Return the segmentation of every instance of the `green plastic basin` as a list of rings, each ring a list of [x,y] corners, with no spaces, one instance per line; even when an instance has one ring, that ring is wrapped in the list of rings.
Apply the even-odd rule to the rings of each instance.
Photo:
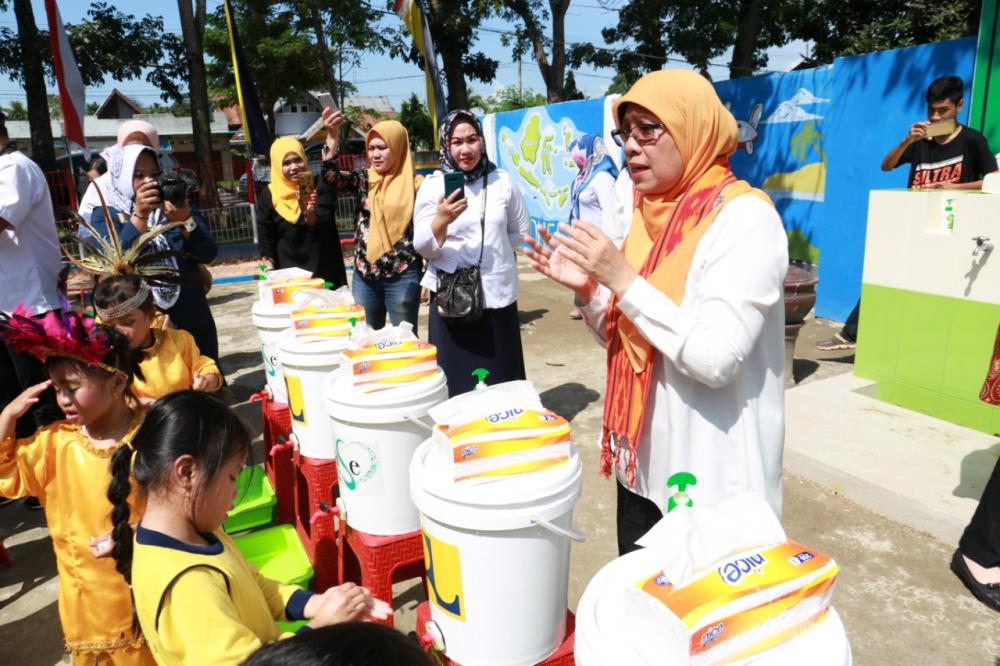
[[[294,527],[290,525],[280,525],[234,537],[233,541],[242,553],[264,576],[280,583],[295,584],[307,590],[314,574],[311,563]]]
[[[272,523],[274,508],[277,502],[274,491],[262,465],[254,465],[243,468],[237,480],[237,490],[238,494],[234,505],[223,524],[223,529],[231,534]]]

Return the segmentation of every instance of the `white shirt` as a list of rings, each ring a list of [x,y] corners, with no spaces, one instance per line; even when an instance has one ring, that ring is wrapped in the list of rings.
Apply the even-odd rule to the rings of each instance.
[[[617,236],[607,232],[615,241],[620,248],[631,227],[634,210],[634,196],[633,183],[628,169],[622,168],[614,185],[615,199],[615,220],[613,224]]]
[[[49,189],[43,173],[37,164],[19,151],[0,157],[0,217],[8,223],[9,227],[0,232],[0,311],[9,314],[21,303],[34,314],[39,314],[59,308],[58,277],[62,267],[61,254]]]
[[[751,491],[765,498],[780,518],[782,505],[782,462],[784,431],[784,325],[783,282],[787,269],[787,238],[776,210],[754,196],[739,196],[726,205],[697,246],[680,307],[641,277],[635,280],[618,306],[655,349],[653,384],[644,432],[639,439],[636,492],[650,499],[666,512],[667,499],[677,490],[666,486],[668,478],[677,472],[691,472],[698,483],[685,489],[695,506],[714,506],[741,492]],[[580,310],[599,341],[605,343],[605,314],[610,292],[602,286],[592,302]],[[617,476],[627,488],[624,473],[627,453],[622,452]]]
[[[595,175],[580,194],[579,198],[580,208],[579,219],[596,225],[619,246],[624,238],[624,230],[619,229],[616,221],[615,180],[608,171],[601,171]]]
[[[485,309],[499,309],[516,302],[519,291],[515,249],[521,242],[521,237],[529,232],[530,219],[519,190],[506,171],[498,169],[488,174],[485,220],[485,239],[479,228],[483,203],[483,178],[472,183],[465,182],[464,191],[469,204],[466,210],[448,226],[444,245],[439,245],[431,230],[431,224],[437,212],[437,206],[444,193],[444,178],[441,172],[435,172],[424,180],[417,194],[414,207],[414,245],[416,250],[428,260],[428,268],[421,282],[422,286],[436,292],[438,269],[451,273],[457,269],[476,265],[479,259],[481,240],[483,245],[481,270]]]

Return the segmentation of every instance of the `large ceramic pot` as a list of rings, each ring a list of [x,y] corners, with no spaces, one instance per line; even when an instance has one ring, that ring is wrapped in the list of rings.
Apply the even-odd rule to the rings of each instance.
[[[803,322],[805,317],[815,304],[816,296],[815,288],[818,283],[818,279],[812,272],[790,263],[784,283],[784,294],[785,320],[786,324],[797,324]]]

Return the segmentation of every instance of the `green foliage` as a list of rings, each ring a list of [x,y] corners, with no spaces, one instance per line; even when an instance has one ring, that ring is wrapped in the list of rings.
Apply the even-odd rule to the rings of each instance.
[[[24,121],[28,120],[28,114],[27,109],[23,102],[19,100],[13,100],[7,108],[2,109],[8,121]]]
[[[519,90],[517,86],[500,87],[493,95],[488,97],[474,96],[470,97],[470,106],[482,108],[485,113],[494,113],[547,105],[547,96],[529,89]]]
[[[109,80],[131,80],[144,77],[146,81],[163,91],[165,99],[178,99],[181,95],[176,82],[186,80],[186,65],[183,71],[171,66],[176,44],[181,41],[175,36],[164,33],[163,17],[147,15],[138,18],[124,13],[104,2],[93,2],[83,20],[75,24],[66,24],[66,31],[85,86],[102,86]],[[15,30],[0,27],[0,73],[23,85],[23,69],[22,52]],[[35,47],[42,56],[46,76],[51,84],[55,83],[50,42],[48,31],[39,29]]]
[[[585,95],[577,89],[574,73],[571,71],[567,73],[563,89],[563,98],[565,101],[585,99]]]
[[[407,101],[403,101],[397,120],[407,128],[412,149],[416,150],[432,148],[434,141],[432,120],[426,108],[414,92]]]
[[[982,8],[982,0],[955,0],[951,2],[941,2],[937,0],[911,0],[903,4],[892,0],[872,0],[865,2],[844,2],[840,0],[802,0],[790,16],[790,30],[796,38],[815,41],[815,48],[809,61],[814,64],[830,63],[836,57],[904,47],[953,39],[977,34]]]
[[[619,71],[615,75],[611,83],[605,91],[605,95],[619,94],[624,95],[639,77],[638,71],[633,70],[624,72]]]
[[[85,107],[85,115],[95,115],[99,109],[102,103],[96,102],[88,102]]]
[[[60,96],[56,94],[49,94],[47,97],[49,114],[51,118],[60,119],[62,118],[62,112]]]

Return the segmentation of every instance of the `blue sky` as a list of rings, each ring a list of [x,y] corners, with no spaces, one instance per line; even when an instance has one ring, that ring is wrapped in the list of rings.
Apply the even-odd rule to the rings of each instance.
[[[414,65],[383,56],[368,54],[361,66],[350,71],[345,77],[355,83],[360,95],[387,95],[396,108],[414,91],[423,98],[424,90],[422,71]],[[603,9],[596,0],[572,0],[566,19],[567,41],[603,43],[599,30],[617,22],[617,13]],[[482,31],[478,48],[501,62],[496,81],[488,85],[469,81],[472,93],[489,94],[497,87],[518,84],[518,64],[512,59],[510,48],[502,45],[500,34]],[[137,15],[150,14],[163,16],[166,31],[180,33],[180,25],[177,4],[171,1],[151,5],[147,0],[118,0],[113,3],[120,11]],[[102,86],[88,89],[88,101],[102,101],[114,86],[144,105],[159,101],[159,91],[142,80],[107,82]],[[589,95],[601,95],[615,73],[611,70],[586,67],[576,71],[577,87]],[[805,45],[800,42],[770,52],[769,70],[782,70],[805,50]],[[535,62],[528,57],[521,64],[522,86],[544,93],[544,85]],[[90,5],[90,0],[59,0],[63,21],[78,22]],[[23,92],[16,82],[0,77],[0,105],[7,106],[14,99],[24,99]],[[32,0],[36,23],[43,27],[46,22],[43,0]],[[0,25],[17,30],[12,9],[0,13]],[[501,31],[509,30],[508,26],[495,19],[485,23],[484,27]],[[714,79],[728,78],[728,69],[721,66],[712,68],[711,73]],[[222,0],[208,0],[209,11],[219,6]],[[720,63],[728,63],[728,53],[716,59]],[[395,21],[394,17],[384,17],[385,22]],[[624,0],[616,0],[616,5],[624,4]],[[669,66],[684,66],[681,62]]]

